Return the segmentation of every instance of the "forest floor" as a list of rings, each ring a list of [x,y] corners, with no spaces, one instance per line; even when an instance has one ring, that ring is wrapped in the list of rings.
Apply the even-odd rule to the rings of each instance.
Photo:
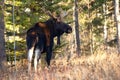
[[[22,61],[18,63],[16,67],[10,67],[7,72],[1,75],[0,80],[120,80],[120,55],[113,53],[108,54],[106,53],[97,53],[99,54],[95,54],[87,56],[76,57],[76,55],[72,56],[68,61],[68,58],[66,57],[62,57],[58,59],[54,59],[51,61],[51,65],[50,69],[48,69],[44,66],[40,68],[41,67],[39,67],[37,72],[34,72],[34,68],[29,74],[27,71],[27,62],[26,60],[22,60]]]

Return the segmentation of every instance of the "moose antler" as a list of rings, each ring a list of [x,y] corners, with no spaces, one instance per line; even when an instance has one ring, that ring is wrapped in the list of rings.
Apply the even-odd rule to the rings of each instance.
[[[43,6],[42,8],[41,8],[43,12],[50,16],[52,18],[57,19],[58,23],[59,22],[63,21],[63,18],[67,16],[71,10],[71,9],[67,11],[65,11],[61,8],[59,8],[59,13],[58,14],[54,13],[52,13],[44,8]]]
[[[63,21],[63,17],[64,19],[71,11],[71,9],[70,9],[66,11],[65,11],[61,8],[59,8],[60,15],[59,13],[61,20],[62,21]]]
[[[51,12],[46,10],[45,8],[41,8],[44,13],[45,13],[52,18],[56,18]]]

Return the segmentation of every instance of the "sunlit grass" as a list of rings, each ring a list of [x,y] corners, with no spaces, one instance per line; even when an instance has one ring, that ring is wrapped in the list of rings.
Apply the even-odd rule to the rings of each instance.
[[[5,76],[0,79],[5,80],[16,80],[14,79],[21,80],[54,80],[120,80],[120,61],[120,57],[116,52],[114,53],[107,53],[107,51],[98,50],[97,53],[90,55],[87,56],[83,55],[81,57],[77,57],[77,55],[73,54],[72,55],[70,59],[68,61],[68,54],[65,56],[60,57],[55,59],[52,59],[51,64],[51,68],[49,69],[46,68],[46,65],[45,65],[41,67],[40,66],[39,64],[38,73],[35,73],[33,68],[31,74],[28,74],[27,71],[27,61],[26,59],[22,60],[17,63],[16,69],[16,71],[14,67],[10,67],[8,70],[10,71],[5,73],[9,76],[5,77]],[[42,62],[41,66],[43,64]]]

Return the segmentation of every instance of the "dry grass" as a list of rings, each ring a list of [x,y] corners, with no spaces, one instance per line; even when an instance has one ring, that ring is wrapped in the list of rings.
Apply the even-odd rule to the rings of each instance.
[[[32,71],[29,75],[27,72],[27,63],[25,59],[22,64],[22,66],[20,61],[16,69],[16,70],[12,67],[13,68],[9,68],[8,72],[7,72],[3,75],[0,78],[0,80],[120,80],[120,56],[118,54],[114,53],[109,54],[107,53],[98,53],[100,54],[95,54],[88,56],[82,56],[78,58],[79,57],[73,56],[71,57],[69,61],[67,61],[67,57],[61,58],[55,60],[55,59],[52,60],[51,67],[50,69],[44,68],[46,67],[39,68],[38,72],[36,74],[33,69]]]

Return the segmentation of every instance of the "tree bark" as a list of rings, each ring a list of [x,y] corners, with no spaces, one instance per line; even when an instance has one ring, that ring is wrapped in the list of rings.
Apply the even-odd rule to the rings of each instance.
[[[119,7],[119,0],[115,0],[114,2],[116,3],[114,3],[115,7],[115,21],[117,29],[117,40],[118,44],[117,45],[118,49],[118,53],[120,53],[120,20]]]
[[[4,22],[4,0],[0,1],[0,71],[3,72],[7,69],[5,67],[6,65],[6,58],[5,49],[5,45],[4,32],[5,27]]]
[[[104,46],[106,51],[107,47],[107,40],[108,36],[107,31],[107,19],[106,21],[107,17],[108,9],[107,10],[106,0],[105,3],[103,5],[103,12],[104,24]]]
[[[74,0],[74,11],[73,15],[74,13],[75,26],[75,37],[76,47],[76,51],[79,56],[80,54],[80,42],[79,29],[78,16],[78,3],[77,5],[78,1],[79,0]]]
[[[88,6],[87,4],[88,10],[88,21],[89,21],[88,25],[89,37],[89,44],[90,42],[89,46],[90,50],[89,48],[90,52],[90,54],[93,54],[94,50],[93,52],[94,45],[93,34],[93,29],[91,23],[91,18],[90,20],[91,15],[90,12],[91,14],[90,7],[90,0],[88,0]]]

